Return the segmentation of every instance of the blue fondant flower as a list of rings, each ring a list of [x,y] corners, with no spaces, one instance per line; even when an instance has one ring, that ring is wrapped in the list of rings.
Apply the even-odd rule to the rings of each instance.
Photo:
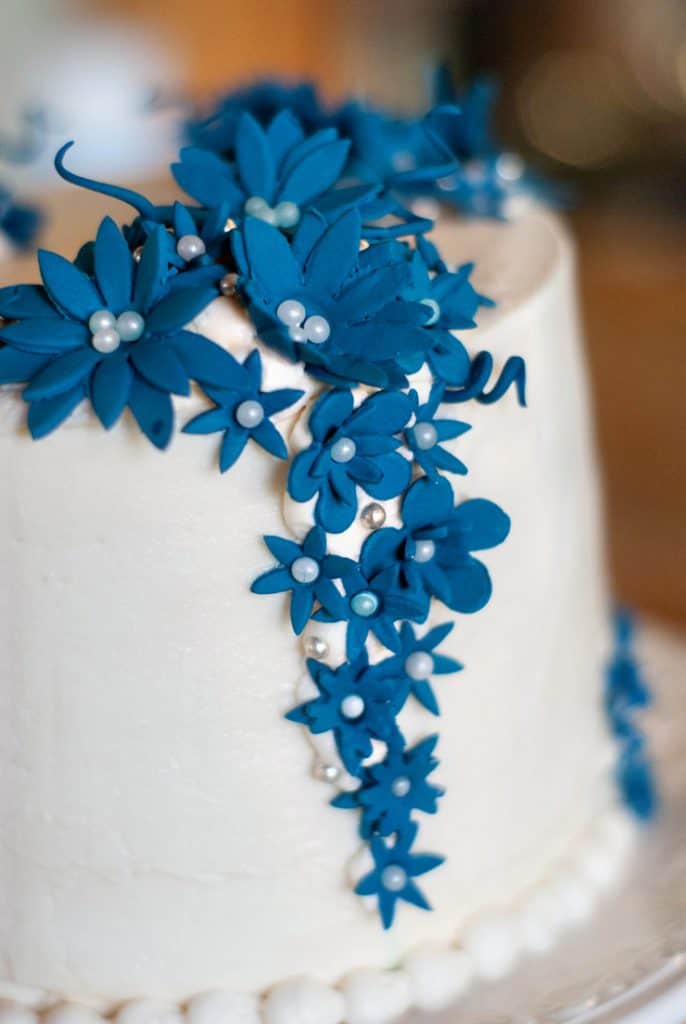
[[[366,575],[358,566],[354,572],[343,576],[342,583],[345,593],[345,598],[342,603],[338,600],[333,604],[324,603],[313,615],[314,620],[327,623],[343,621],[347,622],[346,639],[346,652],[349,659],[357,657],[365,645],[370,631],[382,645],[392,651],[399,651],[400,640],[394,624],[398,620],[424,621],[428,612],[428,602],[422,589],[412,592],[408,587],[400,588],[390,576],[380,574],[375,578]]]
[[[394,591],[407,589],[413,596],[422,591],[440,600],[455,612],[475,612],[484,606],[490,598],[492,587],[488,569],[471,553],[493,547],[503,542],[509,531],[510,519],[495,503],[482,499],[470,499],[454,507],[452,489],[445,478],[432,480],[424,476],[413,483],[403,499],[402,509],[403,527],[399,529],[390,527],[377,530],[364,542],[360,562],[362,571],[378,585],[381,581]]]
[[[326,535],[320,527],[312,527],[302,544],[287,539],[271,536],[264,537],[267,547],[280,564],[278,568],[270,570],[256,579],[251,587],[253,593],[264,595],[291,591],[290,615],[292,626],[296,635],[301,633],[311,615],[315,600],[330,607],[335,607],[344,600],[332,581],[355,570],[356,563],[350,559],[326,554]]]
[[[288,109],[280,111],[263,129],[252,114],[245,112],[238,117],[230,161],[208,149],[191,147],[181,150],[180,161],[172,166],[175,179],[183,190],[206,207],[227,206],[230,216],[240,219],[251,214],[283,229],[293,229],[298,222],[302,212],[331,190],[339,179],[346,164],[350,142],[339,138],[335,128],[325,128],[306,136],[304,129],[294,114]]]
[[[471,429],[470,425],[460,421],[451,419],[436,419],[436,413],[443,397],[445,385],[440,382],[433,386],[427,402],[420,405],[416,392],[412,391],[410,395],[415,404],[415,423],[405,430],[404,436],[406,445],[412,453],[415,461],[430,479],[437,479],[440,472],[450,472],[465,475],[468,471],[466,465],[452,453],[441,447],[441,442],[454,439]]]
[[[439,705],[430,683],[430,676],[449,674],[460,671],[463,667],[458,661],[445,655],[439,654],[435,650],[452,631],[454,623],[447,623],[433,628],[421,637],[417,636],[409,622],[402,622],[400,629],[400,647],[397,653],[398,667],[389,664],[388,668],[395,673],[399,671],[406,677],[411,694],[426,710],[435,715],[440,715]]]
[[[43,217],[39,209],[35,207],[15,202],[14,198],[8,190],[0,185],[0,229],[9,239],[16,248],[21,249],[30,248],[34,242],[42,223]]]
[[[330,225],[316,215],[305,216],[291,244],[279,230],[256,218],[247,218],[242,229],[232,232],[233,249],[241,277],[240,285],[261,338],[292,360],[303,360],[309,372],[329,382],[347,384],[361,382],[381,387],[406,385],[405,370],[420,368],[432,337],[422,326],[430,315],[427,306],[400,298],[412,274],[402,246],[395,242],[381,243],[360,252],[361,227],[359,214],[354,210],[346,212]]]
[[[167,445],[174,425],[171,394],[188,395],[191,379],[207,386],[223,383],[233,360],[222,348],[201,336],[183,329],[217,294],[208,286],[190,287],[174,291],[170,284],[163,228],[158,228],[148,239],[137,264],[115,222],[108,218],[101,223],[92,252],[92,275],[57,254],[43,251],[38,254],[43,286],[23,285],[0,289],[0,315],[12,321],[0,330],[0,383],[27,382],[23,395],[29,405],[28,424],[33,437],[38,439],[54,429],[87,397],[105,428],[111,428],[127,405],[145,434],[159,449]]]
[[[397,834],[394,843],[390,844],[380,836],[371,836],[370,844],[375,868],[360,880],[355,889],[356,894],[363,896],[376,896],[383,925],[387,929],[392,926],[397,903],[400,900],[430,911],[430,905],[414,880],[441,865],[444,861],[443,857],[431,854],[414,854],[412,848],[418,831],[416,823],[410,823],[402,832]]]
[[[659,797],[651,763],[641,738],[636,736],[622,748],[616,769],[616,776],[618,788],[625,803],[640,820],[648,821],[654,817],[659,807]]]
[[[360,832],[364,839],[374,835],[388,836],[407,828],[412,811],[417,810],[429,814],[436,813],[438,800],[443,794],[443,790],[430,782],[428,778],[438,766],[439,761],[432,755],[439,737],[434,734],[408,750],[399,745],[390,746],[384,760],[364,769],[361,787],[352,793],[342,793],[331,802],[334,807],[345,809],[362,808]]]
[[[303,391],[292,389],[281,389],[269,392],[261,390],[262,367],[259,353],[256,348],[246,358],[243,365],[229,355],[230,364],[220,386],[204,386],[205,392],[215,404],[215,408],[202,412],[183,427],[184,433],[204,435],[219,432],[223,434],[219,455],[219,466],[222,473],[232,466],[242,453],[250,438],[275,457],[283,459],[287,457],[286,444],[277,428],[271,423],[270,418],[296,402],[303,395]]]
[[[353,394],[348,390],[330,390],[320,398],[311,411],[308,423],[312,439],[311,445],[296,455],[289,470],[288,492],[296,501],[305,502],[317,496],[315,515],[316,522],[332,534],[342,532],[350,526],[357,513],[357,486],[375,499],[386,500],[400,495],[410,482],[411,462],[396,451],[401,444],[398,436],[412,414],[412,403],[406,394],[396,391],[379,392],[368,397],[354,410]]]
[[[366,652],[362,651],[356,658],[334,669],[314,660],[308,660],[308,670],[319,692],[318,696],[304,703],[286,715],[286,719],[305,725],[314,734],[332,731],[343,764],[350,774],[359,775],[363,761],[372,754],[372,739],[387,742],[397,735],[396,717],[407,698],[407,690],[400,681],[374,674],[369,667]]]

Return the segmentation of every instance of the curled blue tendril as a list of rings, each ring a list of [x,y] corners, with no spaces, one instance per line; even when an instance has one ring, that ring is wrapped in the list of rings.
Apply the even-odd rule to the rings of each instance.
[[[490,390],[486,392],[486,385],[492,374],[494,362],[493,357],[488,351],[482,351],[473,359],[469,379],[463,387],[455,389],[446,389],[443,398],[444,403],[461,403],[474,399],[482,404],[494,404],[514,385],[520,406],[526,407],[526,367],[524,359],[520,356],[509,356],[496,382]]]

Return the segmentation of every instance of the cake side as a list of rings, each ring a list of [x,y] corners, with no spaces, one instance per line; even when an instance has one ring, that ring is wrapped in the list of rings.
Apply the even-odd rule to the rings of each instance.
[[[483,556],[495,580],[494,598],[479,616],[460,615],[444,651],[466,665],[461,675],[440,685],[442,812],[423,823],[423,845],[450,853],[447,863],[425,881],[433,915],[406,908],[388,934],[350,893],[343,868],[360,850],[354,822],[327,805],[335,790],[310,775],[314,757],[303,732],[283,722],[303,673],[302,648],[289,631],[285,606],[247,593],[256,573],[270,566],[259,536],[285,533],[280,509],[285,473],[251,448],[226,479],[210,471],[216,442],[180,435],[168,456],[155,452],[123,422],[106,438],[86,414],[37,446],[12,423],[19,397],[4,393],[0,455],[7,485],[1,508],[0,540],[8,585],[2,592],[0,659],[5,840],[1,853],[0,951],[10,994],[19,986],[108,1007],[126,998],[153,994],[176,1001],[209,988],[261,990],[282,979],[305,973],[331,983],[355,967],[391,967],[421,941],[453,944],[481,911],[515,902],[585,840],[596,818],[607,811],[611,749],[601,715],[601,676],[607,650],[605,589],[595,473],[580,352],[570,250],[555,218],[538,212],[518,223],[448,228],[447,259],[478,251],[477,283],[500,303],[469,341],[493,352],[497,367],[514,351],[527,359],[529,409],[521,409],[511,393],[490,409],[470,402],[458,412],[474,429],[448,446],[471,466],[455,488],[458,499],[487,494],[510,511],[513,527],[509,544]],[[226,348],[246,344],[232,317],[212,334],[212,313],[202,329]],[[410,739],[426,736],[435,724],[419,711],[406,710],[402,726]],[[281,415],[282,430],[297,439],[297,411]],[[501,263],[519,267],[511,282],[499,274]],[[353,544],[361,529],[356,523],[341,544]],[[389,523],[398,510],[388,502]]]

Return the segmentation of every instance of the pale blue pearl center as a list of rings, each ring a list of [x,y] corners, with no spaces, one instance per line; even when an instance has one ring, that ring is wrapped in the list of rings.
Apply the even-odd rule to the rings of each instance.
[[[354,457],[356,453],[356,445],[354,440],[348,437],[341,437],[331,447],[330,451],[331,459],[336,463],[341,464],[345,464],[351,461]]]
[[[395,797],[400,798],[407,796],[411,788],[411,780],[406,776],[399,776],[392,782],[391,789],[392,793]]]
[[[432,674],[434,665],[432,656],[428,652],[420,651],[415,651],[406,658],[404,665],[405,672],[409,678],[415,681],[423,680],[427,678]]]
[[[176,251],[180,258],[187,262],[191,261],[206,253],[206,247],[205,243],[200,236],[193,234],[189,234],[181,237],[177,240]]]
[[[247,400],[240,403],[235,410],[235,418],[239,425],[247,429],[255,428],[264,420],[264,410],[260,402],[253,400]]]
[[[407,872],[402,866],[395,864],[389,864],[383,870],[381,874],[381,881],[384,888],[391,892],[400,892],[406,887],[408,880]]]
[[[341,714],[348,719],[357,719],[364,713],[365,707],[365,703],[362,697],[357,694],[350,694],[341,700],[340,708]]]
[[[431,560],[435,554],[435,542],[430,539],[417,540],[415,546],[415,550],[413,558],[414,561],[420,563],[425,563]]]
[[[314,344],[322,344],[329,338],[331,331],[330,324],[326,318],[317,314],[307,317],[305,306],[299,300],[291,298],[283,300],[277,307],[276,314],[278,319],[288,327],[289,338],[294,341],[300,343],[310,342]]]
[[[415,443],[418,449],[423,450],[428,450],[436,445],[438,438],[437,431],[433,423],[420,421],[413,428]]]
[[[365,618],[372,616],[378,610],[379,604],[379,598],[373,591],[361,591],[353,596],[350,602],[351,608],[354,613],[359,616]]]
[[[290,571],[291,575],[295,581],[304,584],[314,582],[319,577],[320,569],[318,562],[314,559],[308,556],[300,556],[294,560],[290,567]]]

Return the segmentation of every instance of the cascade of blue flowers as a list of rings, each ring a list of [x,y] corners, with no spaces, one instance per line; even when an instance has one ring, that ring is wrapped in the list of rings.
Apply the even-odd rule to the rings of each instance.
[[[446,194],[445,181],[465,174],[456,127],[474,116],[445,101],[423,118],[401,120],[352,103],[328,112],[307,85],[289,89],[268,83],[226,98],[212,114],[189,127],[190,141],[171,170],[193,202],[159,206],[137,192],[82,177],[66,167],[67,143],[55,157],[59,174],[74,183],[114,197],[134,208],[136,216],[122,229],[107,217],[72,262],[55,253],[39,252],[40,283],[0,288],[0,383],[21,386],[30,433],[38,440],[56,429],[81,403],[88,403],[106,430],[128,410],[152,445],[164,450],[174,434],[174,395],[188,395],[192,386],[204,394],[208,408],[182,426],[189,435],[217,435],[219,469],[225,473],[252,443],[278,459],[289,459],[287,445],[272,417],[303,399],[302,390],[263,388],[262,357],[270,348],[304,366],[320,391],[306,414],[311,443],[295,454],[288,468],[287,487],[292,501],[312,504],[313,525],[304,538],[265,537],[276,565],[251,584],[255,594],[290,593],[290,620],[296,635],[310,623],[339,623],[345,634],[345,661],[334,666],[312,657],[307,665],[316,694],[286,715],[314,734],[331,733],[342,765],[358,786],[332,800],[335,808],[355,811],[374,866],[356,885],[357,894],[376,898],[384,927],[390,927],[399,901],[430,907],[415,879],[438,867],[443,857],[416,850],[420,814],[435,814],[442,790],[431,778],[437,766],[435,734],[409,747],[398,722],[405,704],[415,701],[429,717],[440,715],[432,678],[459,671],[462,665],[439,651],[454,622],[423,628],[433,607],[461,613],[477,613],[491,598],[491,579],[478,554],[504,542],[510,528],[507,513],[485,497],[456,502],[449,475],[465,475],[469,469],[452,449],[470,425],[445,413],[450,404],[499,401],[509,390],[525,405],[525,365],[516,353],[496,372],[491,352],[470,353],[462,340],[481,307],[492,304],[471,283],[472,266],[449,267],[426,236],[434,223],[414,210],[414,197]],[[220,294],[243,305],[260,341],[243,362],[186,325]],[[382,501],[398,503],[400,526],[375,523],[354,560],[328,549],[360,517],[362,496],[383,514]],[[411,379],[421,370],[427,389]]]

